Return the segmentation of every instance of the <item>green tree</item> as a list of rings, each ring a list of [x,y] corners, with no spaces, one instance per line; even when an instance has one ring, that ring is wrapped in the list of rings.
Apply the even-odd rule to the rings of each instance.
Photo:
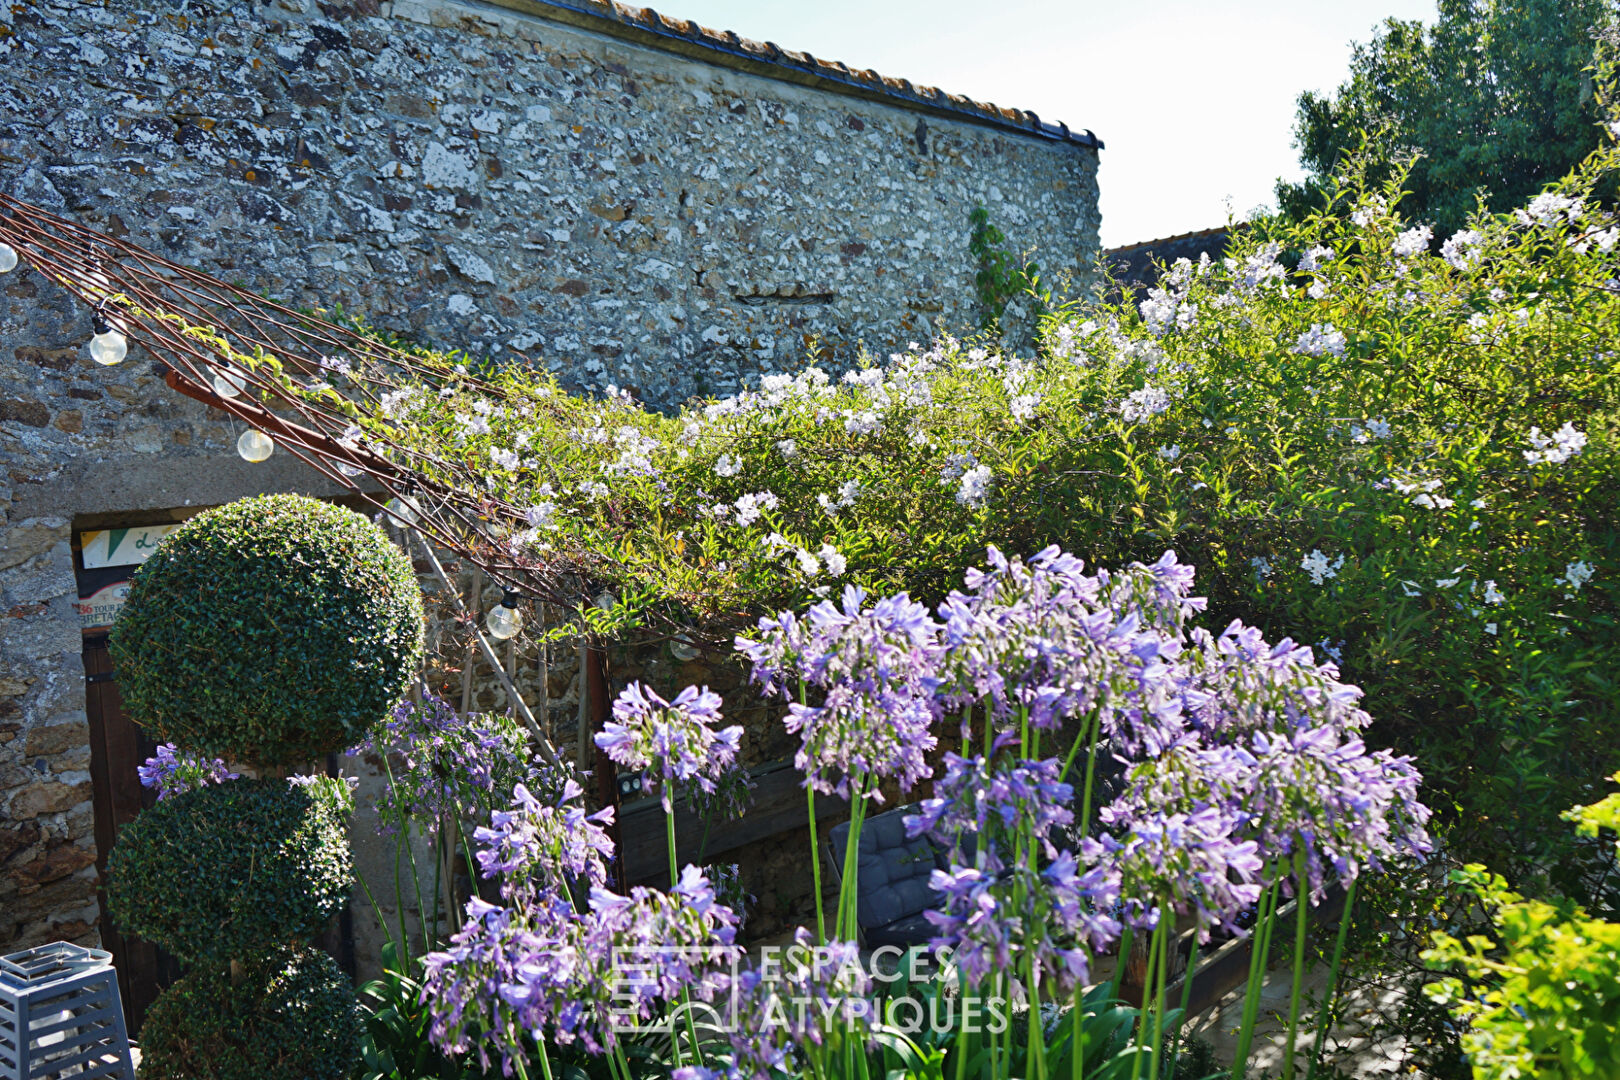
[[[1439,0],[1439,20],[1431,27],[1417,21],[1385,20],[1370,43],[1354,43],[1349,77],[1331,97],[1308,91],[1299,96],[1294,140],[1308,177],[1299,184],[1279,180],[1275,192],[1282,212],[1295,220],[1322,206],[1329,179],[1347,156],[1368,139],[1374,182],[1388,177],[1398,160],[1420,154],[1408,177],[1403,210],[1412,218],[1433,222],[1440,237],[1460,229],[1481,195],[1493,212],[1520,205],[1571,168],[1598,145],[1600,109],[1590,68],[1604,38],[1612,38],[1620,21],[1620,6],[1612,0]]]

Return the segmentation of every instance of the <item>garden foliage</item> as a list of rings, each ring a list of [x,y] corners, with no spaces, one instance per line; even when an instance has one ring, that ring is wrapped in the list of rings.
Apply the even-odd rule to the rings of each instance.
[[[902,593],[872,600],[856,586],[803,612],[764,617],[738,644],[766,693],[786,695],[806,789],[848,798],[853,814],[836,906],[798,934],[785,964],[751,964],[736,945],[737,920],[699,866],[676,867],[673,807],[665,803],[673,888],[616,893],[608,887],[613,807],[588,813],[576,783],[547,800],[517,786],[512,804],[474,833],[482,875],[499,881],[499,901],[475,897],[447,947],[426,956],[422,996],[435,1016],[429,1034],[445,1051],[525,1076],[533,1054],[547,1072],[547,1044],[580,1047],[626,1079],[625,1030],[693,1014],[722,1020],[706,1040],[690,1020],[668,1035],[677,1078],[893,1077],[983,1076],[1139,1076],[1172,1072],[1179,1013],[1165,998],[1178,915],[1206,942],[1259,907],[1266,926],[1284,893],[1300,898],[1298,927],[1329,885],[1426,855],[1430,845],[1411,760],[1365,747],[1359,692],[1295,642],[1272,643],[1236,621],[1217,634],[1192,623],[1205,602],[1192,594],[1194,572],[1169,552],[1152,564],[1092,572],[1054,546],[1023,562],[996,551],[933,611]],[[888,784],[905,791],[930,778],[934,787],[905,825],[948,851],[948,866],[932,873],[939,906],[926,915],[949,967],[890,986],[858,962],[856,899],[860,829]],[[735,766],[741,729],[723,727],[720,697],[692,686],[669,700],[632,683],[595,742],[617,761],[641,765],[665,785],[720,783]],[[1116,1008],[1113,987],[1087,992],[1092,959],[1133,931],[1151,939],[1145,1012]],[[1127,781],[1091,830],[1086,819],[1099,756],[1124,761]],[[1295,966],[1288,1049],[1295,1049],[1301,1006]],[[1258,978],[1245,1004],[1245,1041],[1258,1014]],[[618,966],[651,950],[665,959],[650,970]],[[1052,1005],[1015,1018],[1008,1004],[1018,998]],[[970,1005],[990,1022],[966,1021]]]
[[[192,750],[270,765],[302,765],[353,743],[397,702],[422,661],[423,617],[419,589],[407,558],[373,524],[351,511],[299,495],[272,495],[243,500],[196,516],[171,534],[134,577],[127,603],[111,634],[110,647],[127,709],[153,735]]]
[[[358,1057],[359,1011],[352,984],[335,962],[321,950],[305,947],[281,948],[248,969],[245,979],[235,980],[226,961],[210,961],[197,965],[158,998],[142,1030],[142,1080],[350,1080]]]
[[[1057,543],[1101,563],[1151,559],[1170,546],[1200,566],[1212,612],[1295,633],[1334,657],[1379,707],[1382,739],[1417,753],[1459,853],[1489,858],[1509,876],[1555,873],[1546,851],[1567,849],[1552,821],[1585,785],[1619,765],[1615,583],[1620,564],[1620,473],[1616,469],[1620,225],[1600,204],[1620,159],[1608,133],[1604,147],[1564,180],[1524,205],[1443,238],[1400,212],[1401,174],[1381,186],[1337,186],[1327,213],[1248,230],[1222,262],[1174,265],[1143,303],[1073,303],[1047,318],[1039,356],[1014,357],[948,338],[852,369],[765,376],[754,390],[661,416],[617,395],[598,402],[567,396],[547,376],[516,366],[474,374],[455,356],[423,356],[441,375],[370,399],[361,370],[332,370],[309,394],[348,401],[358,440],[413,447],[430,480],[482,495],[497,540],[515,561],[583,582],[577,622],[599,633],[696,631],[719,643],[754,614],[815,600],[849,584],[937,601],[989,543],[1020,551]]]
[[[123,830],[109,858],[109,905],[123,924],[194,964],[190,972],[158,999],[142,1033],[146,1074],[190,1080],[303,1080],[348,1077],[359,1063],[360,1016],[351,985],[331,959],[307,946],[346,903],[353,883],[346,828],[353,797],[345,781],[320,775],[245,779],[229,771],[226,761],[260,767],[306,763],[349,745],[388,715],[421,664],[423,629],[421,595],[409,563],[378,527],[354,512],[297,496],[263,496],[205,512],[170,535],[137,574],[126,611],[113,632],[113,659],[133,720],[170,741],[139,770],[142,784],[159,789],[158,802]]]
[[[1596,1077],[1611,1075],[1620,1057],[1620,923],[1595,919],[1574,902],[1529,900],[1510,890],[1503,879],[1477,863],[1455,873],[1454,878],[1490,910],[1495,938],[1474,934],[1465,941],[1437,933],[1435,947],[1424,955],[1433,967],[1460,969],[1461,976],[1450,976],[1426,988],[1431,998],[1448,1006],[1468,1028],[1461,1039],[1477,1080],[1510,1080],[1519,1076]],[[1598,803],[1569,812],[1583,836],[1596,837],[1600,828],[1620,832],[1620,795],[1612,794]]]
[[[1444,235],[1464,227],[1479,198],[1497,212],[1519,205],[1567,172],[1599,144],[1599,107],[1591,67],[1604,35],[1612,37],[1620,23],[1614,5],[1603,0],[1440,0],[1434,25],[1391,18],[1380,25],[1371,41],[1353,46],[1349,77],[1332,96],[1306,91],[1298,99],[1294,142],[1309,176],[1299,184],[1278,182],[1277,197],[1284,212],[1301,217],[1319,208],[1345,158],[1369,139],[1376,179],[1392,176],[1399,161],[1421,154],[1406,179],[1409,215],[1431,223]]]
[[[124,828],[109,858],[108,904],[121,925],[162,946],[184,961],[254,958],[318,936],[331,916],[346,903],[353,880],[346,825],[348,792],[345,784],[322,777],[298,785],[282,780],[236,779],[163,798]]]

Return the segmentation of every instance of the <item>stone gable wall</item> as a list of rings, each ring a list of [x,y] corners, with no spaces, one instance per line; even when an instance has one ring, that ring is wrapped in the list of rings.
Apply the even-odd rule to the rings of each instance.
[[[569,388],[596,392],[613,383],[662,408],[798,366],[813,348],[838,365],[974,322],[968,213],[982,202],[1016,249],[1035,249],[1045,271],[1084,275],[1097,250],[1096,150],[726,68],[514,11],[516,5],[431,1],[21,0],[0,5],[0,188],[214,274],[307,307],[342,305],[384,328],[442,345],[547,364]],[[95,939],[94,852],[83,674],[69,539],[94,515],[150,516],[271,490],[337,493],[283,453],[256,467],[234,456],[235,424],[164,388],[147,355],[101,370],[86,358],[90,313],[23,267],[0,279],[0,952],[59,937]]]

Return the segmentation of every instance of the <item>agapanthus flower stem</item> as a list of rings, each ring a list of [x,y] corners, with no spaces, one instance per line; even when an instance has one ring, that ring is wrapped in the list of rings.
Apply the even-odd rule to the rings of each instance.
[[[846,841],[843,872],[834,935],[839,940],[853,940],[855,932],[859,839],[865,815],[866,795],[860,794],[852,801],[850,827]]]
[[[432,951],[433,946],[426,923],[426,909],[423,903],[420,878],[414,852],[410,839],[409,824],[399,832],[399,844],[403,845],[408,858],[413,886],[416,896],[418,916],[422,923],[421,927],[424,952]],[[396,903],[400,904],[401,936],[405,936],[405,930],[403,896],[399,890],[399,851],[396,847],[396,863],[395,867],[396,887]],[[382,756],[390,788],[397,794],[397,784],[386,750]]]
[[[1309,888],[1303,843],[1296,846],[1295,862],[1297,879],[1296,898],[1296,926],[1288,1028],[1283,1076],[1283,1080],[1293,1080],[1296,1069],[1295,1051],[1297,1040],[1309,919]]]
[[[1154,1019],[1154,1031],[1152,1055],[1149,1061],[1149,1080],[1158,1080],[1159,1070],[1164,1040],[1164,1025],[1166,1009],[1166,998],[1169,970],[1169,954],[1174,943],[1174,913],[1167,903],[1161,907],[1159,921],[1156,932],[1160,937],[1156,980],[1152,980],[1153,974],[1150,970],[1150,978],[1155,984],[1153,1003]]]
[[[1311,1058],[1308,1064],[1307,1080],[1315,1080],[1316,1071],[1321,1060],[1327,1032],[1334,1018],[1339,974],[1354,907],[1357,878],[1351,878],[1346,887],[1345,899],[1335,946],[1330,965],[1328,985],[1319,1019]]]
[[[1140,1080],[1144,1061],[1144,1048],[1149,1052],[1156,1063],[1157,1045],[1147,1043],[1149,1020],[1155,998],[1155,981],[1162,945],[1164,920],[1161,916],[1150,937],[1136,1036],[1136,1045],[1132,1063],[1131,1080]]]
[[[827,940],[824,911],[821,868],[821,856],[815,806],[816,796],[814,789],[806,787],[808,821],[810,836],[814,898],[817,926],[817,946],[825,945]]]
[[[825,945],[827,941],[821,874],[821,856],[815,804],[816,792],[813,786],[807,786],[808,821],[810,834],[814,896],[817,922],[817,946]],[[802,706],[807,704],[807,686],[802,677],[799,681],[799,701]]]
[[[1180,1031],[1186,1020],[1191,997],[1193,975],[1196,969],[1200,944],[1198,935],[1195,931],[1192,937],[1189,955],[1183,976],[1183,982],[1177,1022],[1171,1033],[1172,1047],[1170,1058],[1166,1070],[1166,1075],[1172,1078],[1176,1075],[1176,1067],[1181,1046]]]
[[[1232,1080],[1244,1080],[1254,1025],[1257,1017],[1260,992],[1266,969],[1266,957],[1269,950],[1270,926],[1274,916],[1280,888],[1280,878],[1272,884],[1262,895],[1256,915],[1256,921],[1251,931],[1251,953],[1249,977],[1245,989],[1242,1020],[1233,1067]]]

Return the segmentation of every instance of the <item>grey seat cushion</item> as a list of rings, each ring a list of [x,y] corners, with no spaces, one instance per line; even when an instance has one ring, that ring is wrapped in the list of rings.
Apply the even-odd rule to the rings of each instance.
[[[937,864],[934,846],[926,837],[907,839],[903,818],[916,810],[911,807],[902,807],[866,818],[861,831],[857,859],[857,920],[863,930],[870,931],[916,916],[936,904],[939,898],[928,883]],[[835,878],[841,871],[850,826],[845,823],[834,827],[830,835]]]

